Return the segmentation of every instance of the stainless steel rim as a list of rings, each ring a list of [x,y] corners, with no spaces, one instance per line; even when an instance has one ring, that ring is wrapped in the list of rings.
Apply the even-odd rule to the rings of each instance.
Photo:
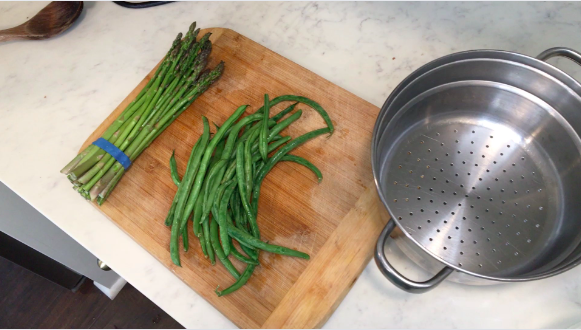
[[[452,58],[460,56],[474,54],[482,51],[470,51],[466,52],[453,54],[433,61],[425,65],[406,78],[403,82],[399,84],[386,101],[379,114],[373,131],[371,156],[372,158],[372,167],[377,191],[382,202],[387,207],[388,203],[380,187],[380,183],[378,182],[379,170],[375,161],[377,156],[376,152],[378,134],[380,129],[384,129],[386,114],[387,108],[403,89],[423,74]],[[426,252],[440,261],[447,265],[447,268],[454,269],[480,278],[498,281],[509,282],[525,281],[544,278],[556,275],[575,267],[581,261],[581,257],[554,268],[550,271],[532,276],[527,276],[519,278],[510,278],[490,276],[485,275],[463,268],[463,265],[453,264],[441,259],[436,255],[425,249],[413,238],[409,234],[405,229],[404,233],[415,243]],[[581,86],[572,78],[563,72],[553,67],[546,63],[528,56],[509,52],[497,51],[484,51],[492,53],[516,55],[521,56],[529,60],[538,62],[540,67],[545,66],[557,71],[569,79],[566,83],[570,88],[572,83],[576,91],[581,90]],[[539,57],[545,59],[554,56],[565,56],[570,58],[579,63],[581,59],[575,51],[559,48],[555,48],[542,53]],[[457,131],[464,130],[471,131],[470,126],[459,126],[455,129],[451,129]],[[379,252],[376,250],[376,260],[381,269]],[[489,155],[481,152],[479,156],[486,158]],[[528,157],[523,154],[516,158],[524,158]],[[421,140],[415,141],[419,147]],[[529,170],[528,175],[536,171]],[[400,221],[394,220],[399,225],[401,225]],[[474,229],[468,228],[474,230],[483,230],[480,228]],[[543,190],[543,186],[536,189]],[[487,197],[487,199],[494,199],[494,197]],[[411,168],[406,171],[415,171]],[[471,166],[478,163],[472,162]],[[524,177],[524,172],[519,175]],[[480,198],[485,198],[484,193]],[[514,168],[518,164],[514,162]],[[480,253],[472,251],[470,253]],[[477,141],[469,140],[474,143]],[[514,150],[518,150],[518,147],[513,149]],[[378,250],[380,249],[378,241]],[[544,212],[541,208],[540,212]],[[537,206],[542,208],[544,206]],[[478,267],[485,267],[483,265]],[[456,139],[450,140],[455,141]],[[423,148],[427,150],[428,148]],[[397,168],[401,170],[402,168]]]

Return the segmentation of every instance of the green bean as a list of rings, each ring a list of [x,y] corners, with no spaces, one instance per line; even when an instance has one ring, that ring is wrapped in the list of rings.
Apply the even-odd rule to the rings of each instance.
[[[231,131],[232,127],[229,127],[228,130],[226,130],[225,134],[224,132],[224,137],[229,136],[229,135]]]
[[[177,265],[181,267],[178,245],[179,233],[183,230],[182,221],[185,224],[188,218],[182,219],[182,214],[189,191],[190,188],[198,171],[202,154],[208,143],[209,137],[209,126],[207,118],[203,116],[202,118],[204,129],[202,136],[198,143],[199,143],[198,147],[192,149],[192,153],[188,162],[187,168],[174,199],[175,201],[177,198],[177,204],[175,209],[174,218],[172,225],[170,241],[170,253],[172,261]]]
[[[211,158],[211,160],[209,166],[213,165],[214,164],[220,160],[224,150],[226,142],[223,138],[216,146],[214,153]]]
[[[215,289],[215,293],[220,297],[231,293],[234,292],[239,289],[246,284],[249,279],[254,271],[255,265],[249,264],[243,273],[237,281],[229,287],[221,291],[218,291],[219,286]]]
[[[231,205],[234,214],[235,226],[240,229],[250,234],[248,223],[242,204],[239,194],[239,190],[235,190],[233,197],[237,197],[231,202],[236,204]],[[246,247],[243,247],[244,252],[250,255],[246,250]],[[252,255],[256,255],[256,251],[253,252],[255,253],[251,253]]]
[[[242,215],[242,214],[240,206],[241,202],[240,198],[239,191],[235,191],[232,196],[231,199],[231,209],[232,209],[236,226],[242,229],[242,228],[246,227],[247,223],[244,221],[245,219]]]
[[[250,122],[245,126],[246,128],[244,132],[240,138],[236,141],[236,145],[232,151],[231,158],[235,158],[235,154],[236,150],[238,144],[243,143],[248,139],[250,135],[254,133],[255,131],[259,131],[262,126],[261,122],[254,124],[252,127]],[[269,128],[274,127],[277,123],[275,122],[279,120],[294,109],[298,102],[296,102],[282,111],[278,114],[272,117],[268,122]],[[259,114],[260,112],[259,110],[254,114]]]
[[[193,231],[196,237],[199,237],[202,232],[201,224],[203,201],[201,194],[196,201],[193,212]]]
[[[261,122],[260,121],[253,124],[256,124],[249,129],[249,130],[244,132],[240,138],[236,140],[235,146],[231,152],[230,159],[236,158],[235,157],[236,149],[238,145],[244,143],[254,131],[259,130],[260,130],[261,126]],[[275,126],[276,122],[272,119],[268,121],[269,128]]]
[[[209,222],[211,221],[207,221],[202,224],[203,231],[203,235],[200,237],[205,239],[204,240],[204,244],[206,248],[207,253],[212,265],[216,264],[215,263],[215,258],[214,251],[211,244],[210,235],[210,229]]]
[[[167,216],[166,215],[165,224],[166,226],[170,226],[172,225],[176,207],[178,199],[177,198],[179,189],[178,190],[174,196],[174,198],[171,206]],[[202,139],[202,135],[197,141],[193,147],[190,158],[188,161],[188,165],[189,167],[191,160],[192,162],[192,156],[196,154],[196,149]],[[175,171],[177,174],[177,162],[175,165],[176,170]],[[171,157],[170,160],[170,168],[172,167],[171,162]],[[172,151],[172,159],[174,155]],[[179,188],[179,181],[178,184],[176,184]],[[173,172],[172,174],[172,180],[173,178]],[[175,158],[174,161],[175,163]],[[179,175],[178,178],[179,180]],[[174,182],[175,183],[175,179]]]
[[[250,194],[252,190],[252,180],[253,182],[252,165],[251,144],[255,137],[260,131],[256,130],[247,140],[244,145],[244,168],[245,174],[246,194],[245,198],[250,201]]]
[[[240,274],[227,257],[224,252],[220,243],[218,235],[218,223],[214,218],[210,223],[210,236],[211,244],[214,250],[216,255],[221,262],[224,266],[236,280],[240,278]],[[213,211],[213,215],[215,215]]]
[[[231,179],[234,177],[236,170],[236,161],[235,159],[230,162],[222,180],[222,183]]]
[[[215,184],[213,178],[217,176],[221,177],[223,174],[220,173],[222,167],[221,156],[226,142],[227,141],[223,140],[218,143],[214,153],[211,158],[210,163],[208,167],[208,173],[204,179],[201,191],[199,195],[203,197],[203,210],[201,218],[201,222],[206,221],[210,213],[210,209],[212,202],[208,202],[209,197],[209,193],[214,191],[218,186],[220,184]]]
[[[240,211],[240,194],[238,194],[238,190],[234,190],[234,192],[230,198],[230,205],[236,225],[241,230],[247,231],[246,227],[243,223],[241,219],[245,219],[245,218]],[[237,250],[232,242],[232,237],[229,237],[230,241],[230,251],[235,258],[243,262],[248,263],[258,264],[257,258],[256,251],[245,246],[240,246],[250,257],[246,257]],[[229,213],[227,213],[228,223],[233,223],[232,218]],[[245,250],[251,250],[250,253]]]
[[[200,243],[202,251],[205,257],[208,257],[208,254],[205,242],[205,238],[203,234],[203,231],[201,231],[200,234],[200,236],[198,236]]]
[[[228,208],[225,214],[226,214],[226,218],[229,224],[234,224],[232,216],[233,211],[232,206],[229,208]],[[234,197],[234,192],[238,191],[234,189],[233,188],[233,192],[230,196],[230,200],[228,202],[229,205],[231,205],[232,198]],[[223,199],[224,201],[224,198]]]
[[[245,263],[248,264],[257,265],[259,264],[257,260],[253,260],[253,259],[244,255],[236,249],[236,248],[232,241],[230,242],[231,246],[231,252],[232,256],[233,256],[240,261]]]
[[[230,180],[232,181],[227,181],[227,182],[219,186],[217,190],[216,191],[216,197],[212,206],[212,207],[216,207],[216,211],[217,209],[218,211],[220,200],[221,202],[222,196],[228,185],[232,183],[235,180]],[[219,216],[218,212],[217,214],[216,212],[215,216]],[[212,211],[213,215],[215,214]]]
[[[179,185],[181,180],[180,180],[177,168],[177,163],[175,159],[175,150],[173,150],[170,159],[170,171],[172,179],[175,185],[179,187]]]
[[[189,246],[189,242],[188,238],[187,225],[182,232],[182,238],[184,251],[186,251],[187,253]]]
[[[258,226],[254,214],[250,208],[249,202],[246,198],[247,195],[245,182],[243,166],[244,162],[243,150],[243,146],[239,145],[237,149],[236,156],[236,175],[238,183],[239,191],[241,198],[242,204],[247,215],[247,219],[250,225],[251,231],[254,237],[259,238],[260,234]]]
[[[221,159],[229,160],[235,144],[237,138],[241,128],[247,124],[261,119],[262,116],[259,114],[253,114],[243,118],[239,120],[239,122],[232,126],[231,130],[226,143]]]
[[[258,263],[259,251],[259,250],[254,249],[254,248],[243,245],[240,245],[242,249],[251,259],[257,261]]]
[[[261,249],[265,251],[277,254],[285,255],[302,258],[307,260],[310,259],[308,254],[285,247],[271,244],[264,242],[257,238],[241,230],[230,224],[228,227],[228,234],[237,240],[240,244]]]
[[[222,197],[219,203],[218,214],[218,223],[220,227],[220,240],[225,254],[227,257],[230,253],[230,249],[229,238],[227,231],[228,220],[227,217],[227,211],[231,195],[232,195],[237,184],[237,181],[232,181],[226,188]]]
[[[239,191],[235,190],[231,198],[231,206],[233,213],[236,227],[246,232],[248,232],[246,217],[242,214],[241,209],[241,202],[240,198]],[[245,246],[241,246],[242,250],[253,260],[258,260],[258,256],[257,251],[251,248]]]
[[[270,158],[256,175],[252,197],[252,206],[256,213],[257,212],[258,206],[258,199],[259,197],[261,184],[266,175],[282,157],[295,148],[301,145],[311,139],[323,134],[329,133],[330,128],[321,128],[302,135],[299,137],[292,140],[280,149]]]
[[[282,145],[291,140],[291,136],[282,137],[278,135],[273,138],[273,142],[268,145],[268,153],[270,153],[275,150]],[[263,162],[260,155],[259,154],[257,148],[258,148],[257,144],[254,144],[251,149],[252,155],[252,163]]]
[[[211,175],[215,177],[216,173],[212,173],[212,169],[214,172],[219,169],[219,165],[216,169],[216,163],[220,162],[220,158],[224,149],[224,145],[227,143],[224,139],[218,143],[214,152],[214,153],[210,159],[210,163],[208,166],[208,175],[204,178],[204,182],[202,185],[202,189],[199,195],[203,196],[204,202],[202,205],[206,204],[207,197],[210,187],[211,181],[206,178]]]
[[[291,161],[297,163],[306,167],[312,171],[316,176],[318,180],[319,184],[322,181],[323,177],[321,171],[313,164],[307,160],[305,158],[293,155],[287,154],[287,155],[282,156],[281,161]]]
[[[228,136],[231,128],[229,128],[224,134],[224,136]],[[216,130],[219,130],[221,126],[218,125],[214,123],[214,125],[216,128]],[[215,149],[218,150],[218,147]]]
[[[278,141],[282,139],[283,139],[283,137],[279,135],[277,135],[266,141],[270,142],[269,143]],[[258,142],[254,142],[254,143],[252,146],[250,151],[254,154],[254,153],[258,151]],[[269,153],[273,150],[275,150],[269,144],[267,153],[268,152]]]
[[[289,136],[285,136],[280,139],[276,140],[269,144],[268,152],[270,153],[282,145],[286,143],[291,140],[291,137]]]
[[[247,123],[242,129],[243,134],[241,135],[243,135],[249,131],[254,125],[256,123]]]
[[[264,166],[266,164],[262,161],[260,161],[256,163],[257,165],[256,169],[256,173],[259,173]]]
[[[210,192],[214,192],[219,185],[219,180],[218,182],[214,182],[213,178],[217,176],[221,178],[223,176],[221,156],[223,152],[226,142],[223,138],[217,145],[214,153],[211,158],[210,163],[208,167],[208,174],[204,181],[200,195],[203,196],[203,203],[202,214],[200,218],[201,223],[205,222],[209,216],[212,203],[214,196],[209,196]]]
[[[300,118],[302,114],[302,110],[299,109],[299,110],[288,118],[275,125],[270,131],[268,135],[268,139],[271,139],[295,121],[299,119]]]
[[[299,102],[296,102],[285,109],[276,115],[270,118],[273,119],[271,120],[277,121],[284,117],[284,116],[292,111],[296,106]],[[274,106],[273,101],[275,100],[271,100],[271,106]]]
[[[258,142],[255,141],[259,138],[259,136],[261,131],[257,128],[261,128],[259,127],[256,128],[249,136],[247,140],[246,140],[244,144],[248,144],[251,146],[256,146],[257,149],[258,147]]]
[[[200,193],[210,159],[216,146],[226,132],[232,125],[244,112],[248,105],[243,105],[238,108],[224,123],[216,133],[206,148],[200,165],[199,172],[195,179],[194,184],[187,202],[189,204],[193,204]],[[176,211],[176,217],[179,221],[180,226],[183,226],[188,215],[183,213],[183,206],[181,211],[179,207]]]
[[[259,251],[254,248],[243,245],[240,245],[243,251],[252,259],[258,261]],[[250,233],[249,229],[245,226],[239,227],[241,230],[249,234],[251,234]],[[245,214],[241,214],[243,219],[245,223],[248,223],[247,219]]]
[[[165,220],[165,225],[169,227],[170,226],[172,225],[174,217],[175,209],[177,203],[172,201],[172,204],[168,213]]]
[[[281,102],[286,101],[293,101],[302,103],[308,105],[321,115],[327,126],[331,135],[334,131],[334,127],[332,122],[327,112],[316,102],[308,98],[302,96],[288,95],[283,95],[270,100],[270,106],[272,107]],[[254,113],[262,113],[264,106],[258,110]]]
[[[273,142],[268,145],[268,153],[270,153],[281,145],[291,140],[291,136],[281,137],[278,135],[273,138]],[[236,170],[236,160],[232,160],[230,163],[222,180],[222,183],[231,179],[234,177]],[[254,144],[251,150],[252,153],[253,151],[252,160],[253,163],[259,160],[260,156],[258,153],[254,154],[258,147],[257,144]]]
[[[202,219],[206,219],[210,213],[211,207],[214,201],[216,191],[222,181],[222,177],[224,173],[224,169],[226,164],[226,160],[220,159],[214,165],[210,170],[208,175],[205,179],[203,191],[204,200],[203,207]]]
[[[260,131],[259,144],[259,150],[263,160],[267,159],[267,149],[268,141],[267,143],[268,132],[269,110],[270,112],[269,98],[268,94],[265,94],[264,97],[263,116],[263,120],[262,127]]]
[[[202,198],[202,210],[200,223],[204,223],[207,219],[204,215],[204,206],[206,203],[209,197],[207,193],[203,193],[206,191],[210,191],[209,187],[211,184],[210,180],[205,179],[201,189],[202,192],[199,194],[199,198]]]

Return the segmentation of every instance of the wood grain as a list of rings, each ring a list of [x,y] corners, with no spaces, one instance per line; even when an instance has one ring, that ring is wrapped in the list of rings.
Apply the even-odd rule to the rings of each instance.
[[[210,67],[222,60],[227,64],[222,78],[197,100],[138,158],[100,210],[179,277],[238,326],[248,328],[271,327],[308,328],[321,326],[336,308],[372,256],[374,244],[384,224],[377,211],[377,202],[370,163],[370,139],[378,108],[251,40],[231,30],[214,28],[202,32],[212,32],[213,49]],[[259,207],[258,220],[263,240],[305,251],[311,255],[311,261],[265,253],[261,254],[260,263],[247,285],[232,295],[217,297],[214,293],[215,286],[227,287],[233,280],[221,265],[212,266],[203,256],[195,239],[190,239],[191,250],[182,254],[182,267],[173,266],[169,253],[169,230],[163,223],[176,189],[170,178],[168,160],[174,148],[181,176],[193,145],[202,132],[201,115],[220,125],[239,105],[250,104],[252,112],[262,105],[265,92],[272,97],[287,94],[303,95],[319,102],[330,114],[336,129],[332,136],[316,138],[292,152],[310,160],[324,173],[323,183],[318,184],[313,174],[303,167],[287,162],[279,163],[264,180]],[[300,104],[304,116],[281,134],[295,137],[325,125],[319,115],[307,106]],[[85,146],[96,139],[138,93],[151,77],[153,70],[86,141]],[[274,114],[289,105],[280,103],[273,110]],[[242,270],[244,266],[233,259],[235,266]]]

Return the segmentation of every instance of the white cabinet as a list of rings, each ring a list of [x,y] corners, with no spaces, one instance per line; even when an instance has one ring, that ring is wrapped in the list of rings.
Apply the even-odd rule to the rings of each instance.
[[[106,294],[113,299],[126,282],[117,274],[113,270],[105,271],[99,268],[97,258],[36,210],[6,186],[0,182],[0,231],[12,237],[82,275],[93,280],[97,286]]]

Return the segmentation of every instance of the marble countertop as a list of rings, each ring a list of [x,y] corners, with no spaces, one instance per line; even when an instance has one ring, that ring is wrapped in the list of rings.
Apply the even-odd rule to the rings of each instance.
[[[185,31],[193,19],[202,27],[227,27],[243,34],[378,106],[382,104],[393,88],[412,71],[428,61],[456,51],[486,48],[514,51],[534,56],[549,47],[564,46],[581,49],[581,3],[501,2],[476,3],[444,2],[425,3],[279,2],[212,2],[178,3],[147,9],[129,10],[109,2],[87,3],[78,23],[61,36],[45,41],[17,41],[0,44],[0,180],[108,265],[187,328],[226,328],[234,325],[230,322],[94,208],[80,199],[59,171],[76,153],[84,140],[161,58],[178,31]],[[325,326],[329,328],[548,328],[568,327],[581,321],[581,267],[542,281],[481,287],[465,286],[447,282],[428,294],[413,295],[402,292],[384,279],[371,262]],[[19,24],[42,8],[47,2],[28,3],[0,2],[0,30]],[[394,265],[419,279],[429,276],[398,255],[394,255]],[[564,60],[550,61],[580,80],[581,71],[573,64]]]

